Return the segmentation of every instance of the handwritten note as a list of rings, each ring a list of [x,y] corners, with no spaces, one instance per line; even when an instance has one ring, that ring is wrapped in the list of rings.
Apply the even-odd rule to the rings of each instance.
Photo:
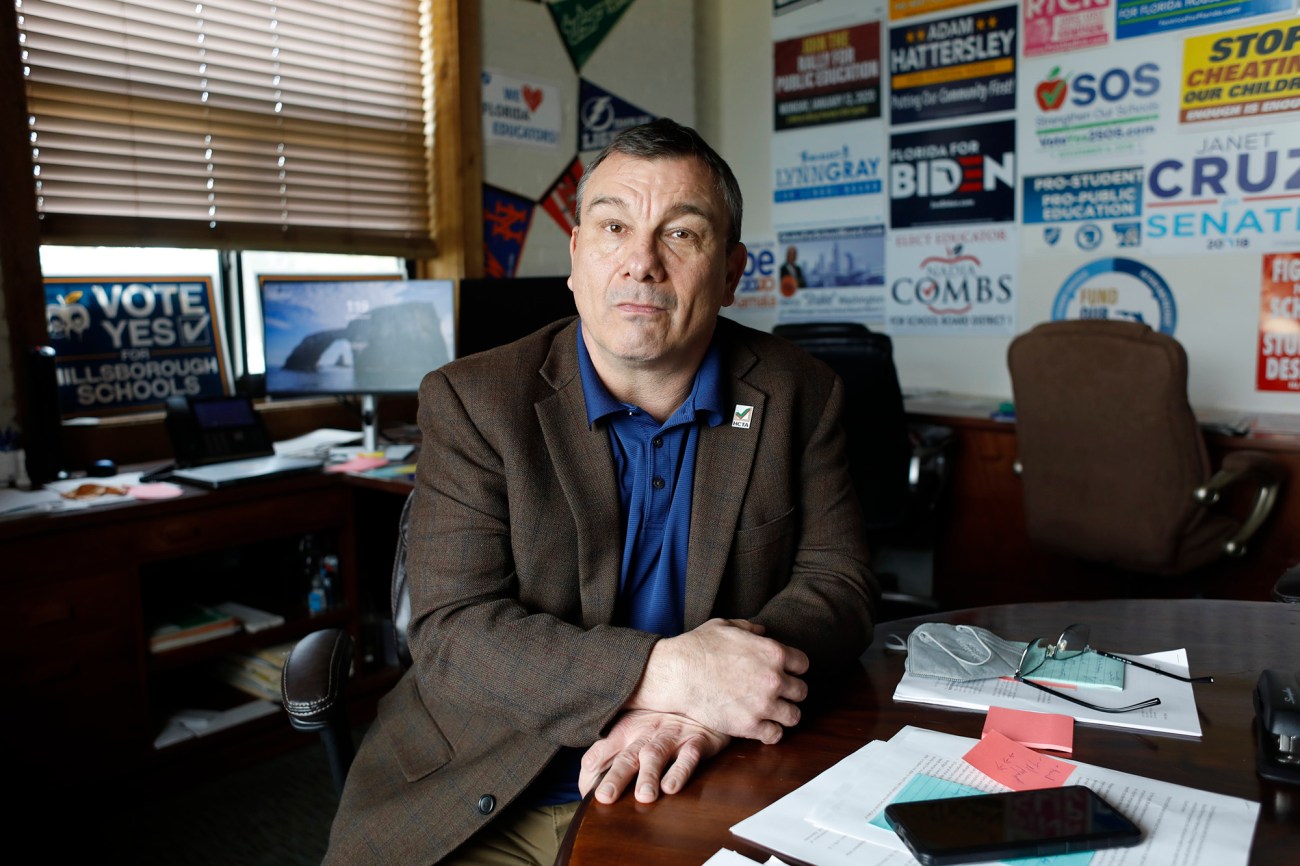
[[[990,706],[982,735],[987,736],[990,731],[999,732],[1011,740],[1034,749],[1047,749],[1072,754],[1074,719],[1068,715],[1027,711],[995,706]]]
[[[1016,791],[1038,789],[1062,786],[1075,769],[1073,765],[1036,752],[996,731],[989,731],[979,743],[962,757],[966,762],[994,780]]]

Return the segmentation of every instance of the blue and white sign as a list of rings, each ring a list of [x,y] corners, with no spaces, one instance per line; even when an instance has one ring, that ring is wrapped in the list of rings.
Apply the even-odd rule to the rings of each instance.
[[[1147,264],[1128,258],[1117,257],[1096,260],[1080,268],[1068,277],[1056,295],[1052,311],[1052,320],[1083,319],[1127,320],[1146,324],[1153,329],[1169,335],[1174,333],[1177,322],[1177,309],[1172,292],[1162,276]]]
[[[1192,27],[1224,23],[1260,15],[1291,10],[1294,0],[1208,0],[1119,0],[1116,4],[1116,39],[1124,39]]]
[[[60,411],[64,416],[159,407],[172,397],[216,396],[225,393],[226,378],[224,352],[217,336],[212,280],[208,277],[185,277],[172,279],[111,277],[107,278],[52,278],[45,283],[46,311],[50,344],[55,350]]]
[[[502,144],[557,150],[562,140],[562,98],[558,87],[532,79],[527,79],[494,70],[484,70],[481,75],[481,94],[482,132],[485,144]]]
[[[773,223],[778,226],[816,225],[852,219],[863,223],[884,222],[884,184],[887,168],[883,150],[883,134],[881,121],[863,121],[857,123],[815,127],[778,133],[773,138]]]
[[[1140,220],[1142,210],[1143,169],[1139,166],[1030,176],[1022,179],[1027,253],[1054,251],[1065,253],[1136,246],[1141,239]],[[1123,223],[1123,230],[1114,226]],[[1042,224],[1042,229],[1032,228]]]
[[[608,145],[617,134],[625,129],[655,120],[657,116],[628,102],[585,79],[579,79],[579,151],[584,152],[599,151]]]
[[[1146,166],[1143,211],[1143,245],[1149,252],[1162,254],[1291,251],[1300,243],[1300,149],[1295,147],[1294,131],[1281,124],[1278,128],[1255,128],[1248,131],[1230,130],[1211,135],[1176,137]]]

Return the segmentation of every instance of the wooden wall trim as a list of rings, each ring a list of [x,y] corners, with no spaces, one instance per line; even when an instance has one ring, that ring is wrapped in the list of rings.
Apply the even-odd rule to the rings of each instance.
[[[3,295],[11,369],[15,378],[16,413],[19,420],[27,416],[27,401],[22,382],[27,350],[47,342],[43,286],[39,260],[39,230],[28,127],[25,89],[23,81],[16,12],[11,10],[0,15],[0,200],[5,206],[4,230],[0,232],[0,291]]]
[[[422,278],[453,279],[483,276],[482,228],[482,141],[480,112],[481,84],[480,3],[451,0],[432,0],[435,122],[432,175],[434,179],[431,206],[437,232],[437,254],[420,265]]]

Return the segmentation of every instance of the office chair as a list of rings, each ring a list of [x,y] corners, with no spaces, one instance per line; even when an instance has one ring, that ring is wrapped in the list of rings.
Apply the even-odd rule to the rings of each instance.
[[[285,660],[281,682],[282,702],[291,724],[298,731],[319,732],[336,789],[341,792],[355,753],[345,700],[353,650],[352,639],[343,628],[330,628],[313,632],[299,640]],[[407,638],[411,610],[406,568],[407,533],[413,496],[408,495],[401,512],[390,590],[393,635],[398,663],[403,671],[410,667],[411,659]]]
[[[1176,340],[1133,321],[1083,320],[1043,323],[1012,340],[1007,355],[1014,398],[1018,455],[1015,467],[1022,481],[1028,534],[1032,544],[1050,552],[1148,574],[1182,576],[1223,556],[1240,556],[1273,507],[1284,473],[1280,465],[1265,453],[1244,451],[1228,453],[1219,472],[1212,472],[1202,432],[1187,400],[1187,354]],[[1248,494],[1254,494],[1251,508],[1239,507]]]
[[[846,394],[844,422],[849,441],[850,473],[863,509],[867,535],[873,550],[885,546],[926,546],[946,483],[953,436],[952,429],[935,425],[908,424],[889,335],[878,333],[855,321],[777,324],[772,333],[791,341],[832,368],[844,382]],[[884,601],[898,603],[900,616],[938,607],[930,600],[897,592],[892,575],[880,574]]]

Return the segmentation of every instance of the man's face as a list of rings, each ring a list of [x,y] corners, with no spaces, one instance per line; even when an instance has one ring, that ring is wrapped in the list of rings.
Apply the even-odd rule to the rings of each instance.
[[[703,164],[688,158],[646,160],[617,153],[608,156],[589,177],[585,187],[580,225],[572,230],[570,248],[572,267],[569,283],[582,321],[584,337],[598,369],[621,368],[694,369],[709,344],[720,307],[730,305],[747,256],[743,244],[727,250],[728,217],[724,202]]]

